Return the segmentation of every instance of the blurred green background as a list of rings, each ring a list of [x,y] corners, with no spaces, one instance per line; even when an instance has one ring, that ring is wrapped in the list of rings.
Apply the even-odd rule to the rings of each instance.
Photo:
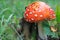
[[[25,9],[26,6],[29,6],[27,5],[35,1],[39,1],[37,0],[0,0],[0,40],[19,40],[18,36],[17,38],[16,36],[16,32],[17,34],[21,39],[22,40],[22,36],[23,34],[19,36],[19,35],[16,30],[16,28],[20,28],[19,22],[20,20],[23,16]],[[39,0],[42,1],[46,3],[51,6],[52,10],[53,8],[56,14],[57,27],[59,30],[58,34],[60,35],[59,31],[60,33],[60,0]],[[49,32],[45,34],[51,33],[48,31],[47,30],[49,30],[46,26],[45,29],[48,29],[45,31],[47,32]],[[47,24],[47,23],[46,22],[46,24]]]

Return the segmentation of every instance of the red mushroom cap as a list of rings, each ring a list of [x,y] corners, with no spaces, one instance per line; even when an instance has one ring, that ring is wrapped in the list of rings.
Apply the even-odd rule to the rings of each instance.
[[[55,17],[54,12],[48,5],[43,2],[37,2],[39,1],[35,2],[31,3],[33,4],[28,5],[24,14],[24,17],[27,22],[32,22],[30,23],[35,22],[41,21],[47,19],[52,19],[50,18],[54,19]]]
[[[52,20],[56,18],[56,16],[54,10],[52,10],[51,8],[49,9],[50,15],[48,19],[48,20]]]

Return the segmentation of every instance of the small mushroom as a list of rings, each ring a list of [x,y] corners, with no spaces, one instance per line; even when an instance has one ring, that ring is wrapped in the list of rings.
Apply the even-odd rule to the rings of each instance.
[[[57,28],[54,28],[52,25],[50,28],[52,32],[56,32],[57,30]]]
[[[56,18],[54,11],[50,8],[51,7],[46,4],[46,3],[39,1],[35,2],[31,3],[33,4],[28,5],[24,14],[24,17],[27,22],[32,22],[30,23],[42,21],[46,19],[51,20]]]
[[[36,1],[36,2],[31,3],[33,4],[28,5],[24,14],[24,17],[27,22],[34,23],[32,22],[37,23],[38,23],[38,28],[39,36],[44,35],[45,38],[45,35],[43,31],[42,33],[43,30],[41,29],[43,29],[40,24],[40,22],[41,22],[47,19],[48,20],[52,20],[56,18],[55,14],[53,10],[50,6],[45,3],[40,1]],[[43,38],[42,36],[41,38]]]

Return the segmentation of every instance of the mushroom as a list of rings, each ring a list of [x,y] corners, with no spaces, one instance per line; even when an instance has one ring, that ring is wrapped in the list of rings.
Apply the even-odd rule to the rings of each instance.
[[[28,5],[24,14],[24,18],[27,22],[34,23],[32,22],[37,23],[38,23],[38,29],[39,35],[42,39],[44,37],[46,38],[44,32],[41,31],[45,31],[41,29],[43,29],[40,24],[41,24],[41,22],[47,19],[48,20],[52,20],[56,18],[55,14],[53,10],[50,6],[45,3],[40,1],[36,1],[36,2],[31,3],[33,4]],[[43,35],[44,35],[44,36],[43,36]],[[41,36],[42,36],[42,37],[41,37]]]
[[[56,32],[57,30],[57,28],[54,28],[52,25],[50,28],[52,32]]]
[[[24,14],[24,17],[27,22],[32,22],[30,23],[34,22],[37,22],[42,21],[46,19],[51,20],[56,18],[54,11],[52,10],[50,6],[49,7],[46,3],[39,1],[35,2],[34,2],[28,6],[27,6],[26,10]]]

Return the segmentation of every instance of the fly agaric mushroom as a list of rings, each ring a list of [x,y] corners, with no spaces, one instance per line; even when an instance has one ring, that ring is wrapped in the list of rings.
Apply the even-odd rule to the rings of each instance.
[[[38,30],[40,31],[39,35],[40,33],[45,36],[44,34],[42,34],[43,32],[41,33],[42,30],[41,29],[42,29],[41,25],[39,24],[39,21],[42,21],[47,19],[47,20],[52,20],[56,18],[55,13],[54,13],[53,9],[51,9],[52,8],[45,3],[40,1],[36,1],[36,2],[34,2],[31,4],[27,6],[26,11],[25,10],[24,17],[27,22],[33,23],[33,22],[38,22]],[[40,26],[40,27],[39,26]],[[41,30],[41,31],[40,30]],[[43,38],[43,37],[42,38]]]
[[[24,14],[24,17],[27,22],[32,22],[30,23],[35,22],[37,22],[42,21],[46,19],[51,20],[51,19],[55,19],[55,15],[54,11],[50,8],[51,7],[46,4],[46,3],[39,1],[40,2],[36,1],[38,2],[34,2],[28,6],[27,6],[26,10]]]

